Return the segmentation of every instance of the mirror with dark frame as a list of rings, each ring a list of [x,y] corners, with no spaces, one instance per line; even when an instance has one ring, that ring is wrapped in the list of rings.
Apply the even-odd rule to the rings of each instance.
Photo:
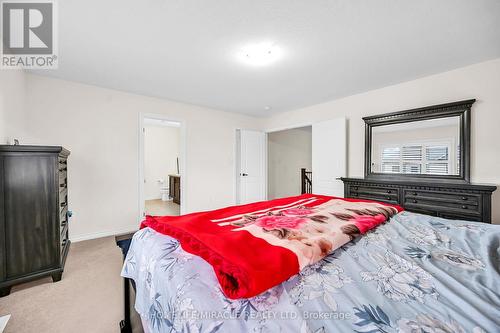
[[[475,99],[444,104],[362,118],[365,122],[365,177],[373,179],[385,179],[389,180],[402,179],[421,181],[436,180],[452,181],[468,183],[470,179],[470,111]]]

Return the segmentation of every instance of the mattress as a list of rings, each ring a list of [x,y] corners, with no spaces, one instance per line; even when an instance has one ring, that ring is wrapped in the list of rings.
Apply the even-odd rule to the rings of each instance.
[[[135,234],[122,271],[122,276],[133,279],[137,288],[135,308],[142,318],[147,332],[326,332],[498,332],[500,327],[500,226],[470,222],[449,220],[402,211],[385,224],[345,245],[321,261],[305,269],[285,282],[254,298],[231,300],[224,296],[211,266],[202,259],[183,251],[176,240],[146,227]]]

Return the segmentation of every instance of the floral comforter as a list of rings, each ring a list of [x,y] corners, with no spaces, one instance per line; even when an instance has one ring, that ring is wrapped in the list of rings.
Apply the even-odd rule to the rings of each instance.
[[[316,263],[357,236],[385,222],[391,217],[401,211],[401,207],[385,204],[379,202],[311,194],[288,197],[178,216],[146,216],[140,227],[148,227],[158,232],[177,239],[185,251],[200,257],[212,266],[224,294],[231,299],[252,298],[280,284],[297,274],[307,266]]]
[[[232,332],[295,332],[306,333],[329,332],[500,332],[500,226],[460,221],[452,221],[403,211],[387,223],[347,244],[316,264],[307,267],[296,276],[258,296],[248,299],[230,300],[223,295],[211,266],[200,258],[183,251],[176,240],[146,228],[135,234],[121,275],[135,280],[137,289],[135,308],[143,318],[146,332],[189,332],[193,333]]]

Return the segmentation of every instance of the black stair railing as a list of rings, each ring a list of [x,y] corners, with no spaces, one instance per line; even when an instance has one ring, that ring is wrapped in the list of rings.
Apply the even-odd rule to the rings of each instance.
[[[306,171],[306,168],[301,168],[301,193],[303,194],[308,193],[312,193],[312,171]]]

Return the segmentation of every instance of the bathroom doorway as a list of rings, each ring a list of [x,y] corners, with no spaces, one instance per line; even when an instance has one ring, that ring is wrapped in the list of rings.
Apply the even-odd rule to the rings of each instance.
[[[140,167],[140,208],[141,214],[140,219],[147,215],[160,216],[176,216],[181,214],[182,210],[184,191],[183,185],[184,181],[183,176],[183,147],[184,127],[182,122],[170,120],[158,115],[141,115],[141,122]]]

